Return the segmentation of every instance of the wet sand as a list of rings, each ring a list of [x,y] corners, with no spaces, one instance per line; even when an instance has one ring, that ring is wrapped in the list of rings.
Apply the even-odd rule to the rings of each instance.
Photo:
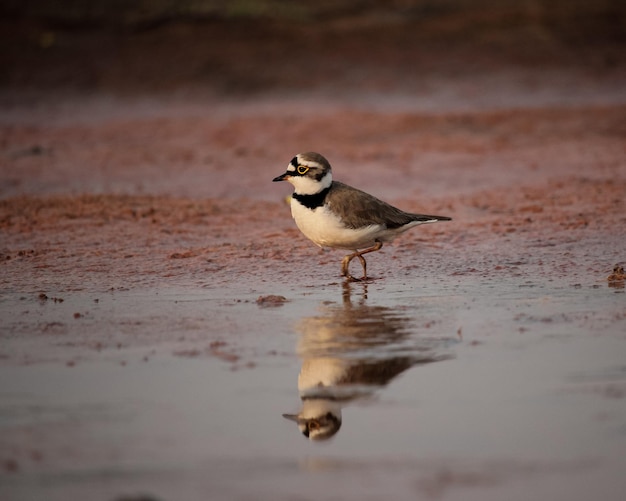
[[[165,27],[168,37],[147,32],[126,48],[124,64],[112,58],[96,33],[90,44],[111,67],[85,61],[86,71],[64,82],[45,62],[32,72],[49,86],[9,86],[2,91],[0,198],[0,406],[0,496],[4,499],[322,499],[590,499],[622,499],[626,461],[626,307],[623,280],[606,280],[615,265],[626,262],[626,77],[614,46],[590,47],[578,58],[556,43],[538,55],[512,43],[504,54],[456,45],[415,52],[421,41],[400,30],[369,46],[366,28],[354,39],[344,27],[331,29],[338,52],[288,72],[286,64],[318,52],[304,42],[285,54],[278,49],[293,35],[286,27],[274,37],[265,68],[237,31],[228,45],[239,62],[190,74],[195,58],[159,82],[156,68],[144,68],[148,90],[138,85],[142,74],[133,63],[165,39],[172,52],[161,52],[168,61],[176,61],[176,44],[202,31],[196,26]],[[368,258],[369,282],[346,284],[339,275],[342,251],[321,251],[297,232],[285,200],[290,187],[270,183],[296,153],[315,149],[331,160],[336,177],[407,210],[451,216],[454,221],[417,228]],[[301,412],[312,390],[297,383],[306,370],[342,376],[318,399],[343,416],[340,430],[323,442],[308,441],[283,415]],[[84,56],[70,51],[67,65]]]

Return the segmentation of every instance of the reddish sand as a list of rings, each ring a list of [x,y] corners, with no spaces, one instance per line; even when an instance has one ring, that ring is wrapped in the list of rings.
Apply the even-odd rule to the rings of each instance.
[[[157,284],[226,283],[239,275],[247,280],[338,280],[340,251],[323,255],[296,230],[283,199],[290,191],[287,186],[270,183],[273,176],[282,173],[292,155],[301,150],[317,148],[335,164],[335,177],[363,188],[407,210],[453,216],[453,222],[420,228],[402,237],[392,250],[370,257],[372,277],[397,273],[401,267],[417,267],[415,273],[453,274],[474,272],[488,275],[506,272],[510,261],[533,261],[542,274],[571,275],[573,279],[583,268],[592,270],[599,281],[608,275],[616,263],[624,260],[622,244],[626,210],[625,126],[626,105],[433,114],[421,113],[369,113],[350,110],[290,116],[281,111],[274,116],[250,112],[246,117],[214,120],[211,116],[167,116],[168,108],[158,108],[159,117],[90,119],[89,125],[3,125],[4,165],[2,172],[4,198],[0,203],[2,286],[6,291],[100,290],[112,287],[151,287]],[[432,255],[432,262],[419,264],[412,257],[425,244],[442,249],[447,259]],[[583,241],[586,251],[575,260],[562,246]],[[400,258],[402,264],[384,265],[383,255]]]

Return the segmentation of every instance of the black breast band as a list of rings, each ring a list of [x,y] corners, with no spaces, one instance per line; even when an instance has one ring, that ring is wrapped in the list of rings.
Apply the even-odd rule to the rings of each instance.
[[[306,195],[300,194],[293,192],[292,197],[306,207],[310,209],[314,209],[323,205],[327,195],[330,190],[330,186],[326,188],[318,193],[311,195]]]

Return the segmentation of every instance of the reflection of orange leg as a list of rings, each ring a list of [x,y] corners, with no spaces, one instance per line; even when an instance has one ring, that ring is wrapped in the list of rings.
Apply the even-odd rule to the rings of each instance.
[[[364,254],[380,250],[383,245],[381,241],[376,240],[374,247],[367,248],[361,251],[356,251],[352,254],[347,255],[343,258],[342,263],[342,276],[345,276],[349,280],[354,281],[365,280],[367,279],[366,266],[366,261],[362,254]],[[361,263],[363,270],[363,276],[361,279],[357,279],[349,274],[349,265],[352,259],[356,258],[357,256]]]

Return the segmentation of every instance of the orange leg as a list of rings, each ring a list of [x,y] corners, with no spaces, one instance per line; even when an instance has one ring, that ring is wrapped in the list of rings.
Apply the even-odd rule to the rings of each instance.
[[[374,246],[365,249],[361,251],[356,250],[354,253],[345,256],[342,261],[342,276],[345,276],[348,280],[353,281],[367,280],[366,265],[366,261],[362,254],[364,254],[380,250],[383,245],[381,241],[376,240],[376,242]],[[349,265],[352,259],[356,258],[357,256],[361,263],[363,270],[363,276],[361,279],[357,279],[349,274]]]

